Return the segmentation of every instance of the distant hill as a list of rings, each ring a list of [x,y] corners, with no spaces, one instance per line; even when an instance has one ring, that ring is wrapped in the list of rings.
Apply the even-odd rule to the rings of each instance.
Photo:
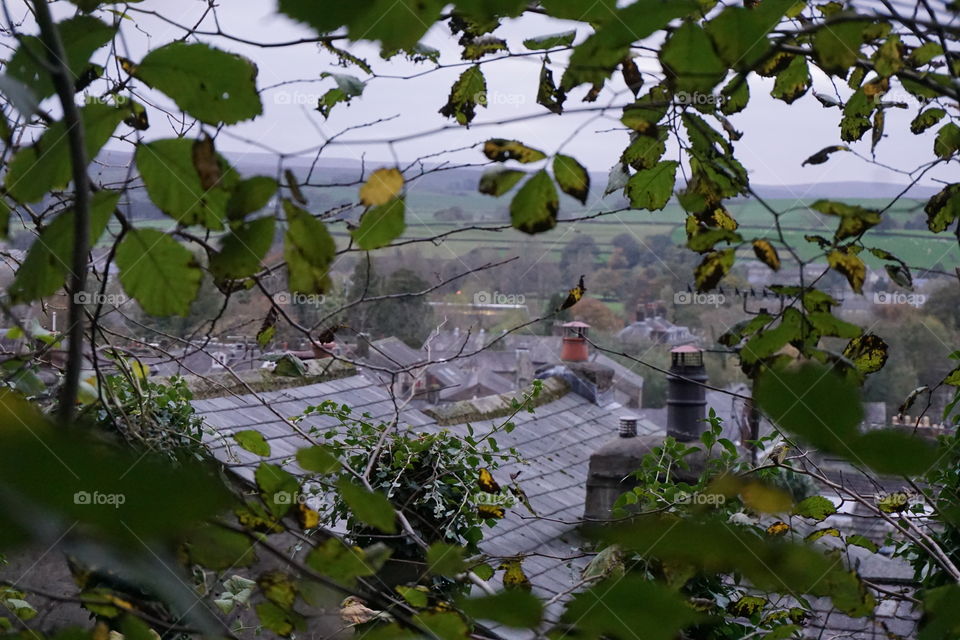
[[[885,182],[868,182],[847,181],[812,184],[778,185],[753,185],[754,190],[763,198],[777,199],[856,198],[893,198],[905,189],[908,185]],[[418,178],[419,188],[438,193],[460,194],[466,191],[475,191],[478,180],[485,167],[462,167],[443,168]],[[362,165],[358,159],[348,158],[320,158],[314,167],[313,182],[328,183],[342,183],[359,178]],[[227,154],[228,158],[245,174],[257,173],[275,175],[277,164],[276,156],[264,153]],[[113,168],[118,178],[124,174],[119,168],[129,163],[131,154],[126,151],[108,150],[101,153],[100,160]],[[909,190],[906,196],[921,199],[929,198],[940,190],[934,186],[916,185]],[[314,161],[309,158],[289,158],[286,163],[298,174],[306,174]],[[593,172],[591,178],[594,189],[604,189],[607,179],[607,174]],[[367,171],[389,163],[369,160],[365,164]],[[437,170],[439,165],[424,162],[424,170]]]

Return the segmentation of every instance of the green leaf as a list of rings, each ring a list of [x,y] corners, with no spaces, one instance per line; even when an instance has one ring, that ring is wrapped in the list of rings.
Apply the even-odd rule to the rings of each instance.
[[[879,211],[869,210],[859,206],[845,204],[840,202],[825,200],[818,200],[809,207],[823,214],[840,217],[841,221],[835,234],[836,240],[841,240],[858,235],[881,222],[881,215]]]
[[[280,636],[291,636],[295,629],[295,622],[291,619],[294,614],[292,611],[287,611],[270,601],[265,601],[256,605],[255,610],[261,625]]]
[[[527,174],[522,171],[503,168],[488,170],[481,176],[478,189],[480,193],[498,197],[508,192]]]
[[[639,171],[632,176],[628,181],[625,189],[625,193],[630,202],[632,208],[654,211],[663,209],[672,197],[678,161],[661,161],[652,168]]]
[[[279,189],[279,185],[275,179],[264,176],[255,176],[240,181],[235,185],[227,203],[226,213],[229,220],[239,220],[250,214],[260,210],[267,205]]]
[[[711,252],[706,255],[695,270],[695,281],[698,291],[707,291],[715,288],[721,279],[727,274],[734,264],[735,258],[735,249],[732,248]]]
[[[474,619],[494,621],[509,627],[522,628],[535,628],[539,625],[542,618],[543,608],[542,602],[535,596],[527,592],[519,590],[500,591],[495,595],[476,598],[458,600],[456,604],[459,609]]]
[[[464,558],[465,550],[461,547],[441,542],[431,544],[427,551],[427,571],[432,574],[453,577],[467,570]]]
[[[878,473],[894,475],[918,475],[927,472],[938,459],[938,451],[934,446],[919,436],[893,429],[871,430],[859,438],[853,445],[855,456],[852,460],[865,464]]]
[[[621,157],[621,161],[628,164],[638,171],[650,169],[657,165],[666,150],[667,131],[661,127],[656,135],[634,135],[631,143],[624,151]]]
[[[833,527],[829,527],[816,530],[805,536],[804,540],[808,542],[813,542],[825,536],[841,538],[841,535],[839,529]]]
[[[424,612],[416,615],[413,619],[418,625],[426,629],[430,637],[442,640],[468,640],[469,636],[466,622],[460,614],[453,612],[444,612]]]
[[[404,599],[408,604],[417,609],[423,609],[427,607],[429,601],[428,598],[429,591],[424,587],[411,587],[399,585],[394,588]]]
[[[920,134],[936,124],[946,115],[946,111],[939,108],[932,108],[923,111],[918,114],[910,124],[910,131],[915,134]]]
[[[778,23],[786,10],[793,4],[793,0],[775,0],[771,2],[762,2],[759,7],[748,9],[741,7],[728,7],[718,16],[706,23],[706,31],[713,41],[717,51],[724,62],[732,68],[742,71],[752,71],[764,57],[769,48],[768,34]]]
[[[575,595],[563,613],[561,620],[585,632],[587,637],[635,637],[636,630],[643,629],[644,640],[670,640],[676,637],[680,630],[694,622],[699,616],[679,594],[655,582],[646,580],[639,576],[629,575],[622,578],[604,580]],[[610,611],[615,611],[618,615],[611,615]]]
[[[544,159],[546,156],[542,151],[529,147],[518,141],[495,138],[487,140],[484,144],[483,152],[488,159],[497,162],[505,162],[509,160],[515,160],[523,164],[533,163]]]
[[[633,103],[625,107],[620,121],[626,126],[640,134],[653,136],[660,135],[656,125],[665,115],[672,98],[668,89],[661,84],[651,88],[649,92],[639,98]]]
[[[91,16],[77,16],[57,23],[72,78],[79,78],[87,67],[90,59],[95,51],[110,42],[116,33],[116,29]],[[5,72],[31,89],[37,100],[41,101],[55,93],[55,89],[51,75],[44,65],[48,62],[47,49],[38,36],[25,36],[20,39],[20,45],[6,66]]]
[[[262,500],[272,514],[281,519],[298,499],[299,495],[299,484],[297,478],[278,465],[262,462],[258,466],[254,474],[254,478],[261,493]]]
[[[881,337],[868,333],[852,339],[844,349],[843,356],[851,361],[860,372],[866,374],[878,371],[883,367],[888,357],[888,345]]]
[[[229,279],[241,279],[252,275],[261,269],[263,259],[274,242],[275,217],[269,216],[240,224],[236,227],[224,238],[221,250],[210,257],[209,269],[218,281]]]
[[[741,75],[736,75],[724,87],[721,92],[722,101],[720,105],[720,112],[726,115],[730,115],[741,112],[748,104],[750,95],[748,81]]]
[[[405,220],[405,198],[397,197],[385,204],[370,208],[362,215],[357,229],[351,232],[353,238],[362,250],[372,250],[389,245],[392,241],[401,236],[406,227]]]
[[[930,198],[924,208],[927,218],[928,228],[935,233],[943,232],[956,220],[960,217],[960,183],[955,183],[946,186],[939,192]]]
[[[485,77],[479,65],[474,65],[462,73],[452,86],[447,103],[438,112],[445,117],[454,118],[460,125],[469,125],[474,119],[477,105],[486,106],[486,95],[487,89]]]
[[[553,165],[554,175],[557,183],[563,192],[575,198],[585,205],[589,194],[590,182],[590,176],[586,169],[572,157],[564,155],[557,155],[554,159]]]
[[[880,549],[876,543],[862,535],[856,534],[851,534],[846,537],[846,543],[849,545],[857,546],[868,550],[875,553]]]
[[[9,289],[10,296],[15,303],[28,302],[52,295],[63,286],[67,276],[71,271],[74,237],[75,214],[72,207],[61,214],[43,230],[30,248]],[[95,245],[105,229],[120,197],[120,192],[103,190],[93,194],[90,211],[89,226],[90,246]]]
[[[40,200],[48,191],[65,188],[72,178],[72,168],[66,124],[61,120],[50,125],[33,145],[20,150],[10,161],[5,186],[9,194],[20,202],[34,202]],[[108,105],[95,103],[83,107],[80,112],[84,128],[86,152],[88,160],[95,158],[129,110]]]
[[[666,26],[671,20],[685,16],[697,10],[697,2],[689,0],[673,0],[666,2],[659,0],[639,0],[630,5],[619,9],[613,7],[603,8],[601,3],[594,3],[592,9],[598,13],[597,21],[602,23],[591,36],[575,48],[561,82],[561,86],[567,91],[582,84],[602,85],[627,54],[632,43],[645,39]],[[574,9],[571,3],[564,11],[575,20],[582,20],[591,11],[590,7],[579,5]]]
[[[354,76],[345,74],[336,74],[325,72],[321,74],[321,78],[333,77],[338,87],[329,90],[319,99],[317,109],[325,118],[329,118],[332,109],[336,104],[343,103],[349,103],[352,98],[362,95],[366,84]]]
[[[694,22],[686,22],[671,35],[660,51],[659,56],[665,72],[668,84],[676,91],[694,94],[710,94],[713,89],[726,75],[728,67],[718,56],[710,39],[705,31]]]
[[[509,51],[506,41],[500,38],[489,35],[470,39],[462,42],[463,48],[462,59],[472,61],[478,60],[486,56],[503,51]]]
[[[67,430],[49,421],[32,406],[11,391],[0,392],[0,424],[5,425],[0,438],[3,462],[0,466],[0,483],[10,492],[65,523],[74,523],[102,542],[118,550],[117,543],[132,550],[142,544],[140,540],[152,539],[162,548],[184,536],[191,529],[229,506],[233,500],[214,467],[182,457],[175,468],[166,456],[110,445],[106,440],[94,441],[86,429]],[[5,546],[18,537],[23,520],[5,509],[0,526],[0,539]],[[190,500],[169,500],[174,495],[189,495]],[[55,525],[51,519],[51,530],[66,529],[66,525]]]
[[[288,286],[291,293],[321,294],[326,292],[330,286],[329,268],[335,259],[336,245],[325,224],[285,198],[282,204],[287,217],[288,228],[285,237],[284,257],[287,263],[288,277]]]
[[[214,571],[230,570],[241,567],[250,566],[256,559],[256,555],[253,541],[245,534],[223,528],[214,524],[204,524],[187,537],[186,549],[190,562]]]
[[[934,153],[939,157],[946,160],[960,149],[960,127],[951,122],[940,128],[936,137],[934,144]]]
[[[132,73],[148,85],[168,95],[183,111],[207,124],[233,124],[262,115],[262,104],[256,87],[257,67],[248,59],[199,43],[173,42],[149,52]]]
[[[858,436],[857,429],[864,416],[856,385],[827,368],[817,364],[807,362],[776,365],[772,368],[763,370],[757,378],[754,396],[760,409],[776,424],[787,431],[826,451],[846,455],[852,452],[850,445]]]
[[[365,552],[357,548],[348,546],[335,537],[331,537],[315,547],[307,557],[306,562],[309,567],[341,583],[352,584],[357,577],[364,577],[374,575],[378,567],[369,561]]]
[[[912,51],[910,55],[910,60],[912,64],[919,66],[927,64],[937,57],[943,54],[943,49],[941,45],[935,42],[927,41]]]
[[[190,305],[197,296],[203,274],[191,252],[171,237],[155,229],[131,229],[125,235],[116,250],[116,263],[120,271],[119,279],[126,293],[137,300],[142,308],[150,315],[159,316],[177,315],[186,317],[189,313]]]
[[[341,477],[337,483],[337,487],[342,497],[357,519],[386,533],[393,533],[397,532],[396,519],[396,514],[388,499],[382,493],[370,491],[352,482],[346,477]]]
[[[823,25],[817,31],[813,40],[814,53],[819,66],[828,73],[845,77],[848,71],[856,62],[862,42],[861,35],[866,25],[864,22],[853,21],[851,22],[841,22]]]
[[[545,170],[541,170],[532,176],[521,188],[512,199],[510,207],[512,226],[528,234],[533,234],[550,230],[556,226],[557,216],[559,205],[559,197],[552,180]]]
[[[161,139],[138,145],[135,155],[137,167],[152,202],[167,215],[185,225],[200,225],[213,230],[222,230],[230,194],[228,187],[233,185],[236,175],[218,155],[222,172],[220,179],[215,186],[205,190],[193,160],[193,141],[184,138]]]
[[[841,320],[835,316],[828,312],[819,311],[809,313],[807,318],[810,323],[821,335],[826,336],[848,338],[854,338],[862,334],[862,329],[858,326]]]
[[[556,86],[554,79],[553,73],[544,60],[541,69],[539,79],[537,97],[537,103],[545,107],[553,113],[560,114],[563,112],[563,106],[567,96],[565,90]]]
[[[803,500],[796,505],[793,514],[812,519],[817,522],[821,522],[829,516],[837,512],[835,505],[828,499],[822,496],[812,496]]]
[[[314,445],[314,446],[302,448],[297,451],[296,458],[297,462],[304,470],[324,474],[331,473],[340,469],[340,463],[338,458],[328,447],[321,445]]]
[[[564,47],[572,44],[576,36],[576,30],[562,32],[525,39],[522,44],[527,48],[533,50],[543,50],[558,47]]]
[[[270,456],[271,452],[271,447],[264,437],[259,431],[249,430],[233,433],[233,437],[239,446],[248,451],[262,457]]]
[[[793,56],[789,64],[776,75],[774,86],[771,92],[772,96],[788,104],[792,104],[796,100],[804,95],[811,86],[811,79],[807,60],[802,56]]]
[[[759,316],[766,322],[758,320],[756,324],[748,324],[747,327],[758,332],[746,342],[740,353],[741,361],[746,364],[753,364],[776,353],[787,344],[800,336],[804,327],[803,318],[796,309],[788,308],[784,313],[780,323],[776,328],[759,331],[769,324],[770,319],[768,315]]]
[[[272,373],[277,376],[301,378],[305,376],[307,372],[306,364],[298,357],[291,353],[286,353],[278,359]]]
[[[414,47],[430,26],[436,22],[445,3],[438,0],[372,0],[354,3],[322,4],[301,0],[279,0],[279,10],[292,18],[305,23],[323,35],[345,26],[351,40],[361,40],[380,41],[384,50],[389,51]]]

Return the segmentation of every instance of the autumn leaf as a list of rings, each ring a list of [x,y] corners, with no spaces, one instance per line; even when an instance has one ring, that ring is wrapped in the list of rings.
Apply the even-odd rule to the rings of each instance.
[[[363,205],[370,207],[385,205],[400,193],[404,185],[404,178],[397,168],[384,168],[374,171],[366,182],[359,190],[360,199]]]

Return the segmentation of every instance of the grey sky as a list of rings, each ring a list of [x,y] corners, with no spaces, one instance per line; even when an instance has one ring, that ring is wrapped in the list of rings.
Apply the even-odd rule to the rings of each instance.
[[[206,35],[201,39],[224,49],[243,54],[258,62],[260,88],[298,81],[264,92],[264,116],[230,128],[218,143],[222,150],[236,152],[255,150],[242,139],[255,140],[286,153],[313,149],[344,128],[392,117],[391,121],[348,133],[341,139],[352,143],[329,146],[323,157],[358,159],[363,153],[372,163],[390,162],[392,157],[408,160],[444,150],[468,146],[493,136],[517,138],[551,153],[580,128],[580,132],[563,149],[595,171],[608,171],[627,142],[625,131],[607,131],[618,126],[616,109],[601,118],[596,113],[555,116],[535,102],[540,62],[539,57],[518,58],[482,65],[488,81],[489,109],[479,109],[474,125],[391,145],[358,143],[363,140],[382,140],[431,130],[454,124],[437,113],[446,100],[450,86],[465,67],[444,69],[413,80],[378,78],[369,83],[363,96],[348,106],[339,104],[328,121],[315,111],[316,99],[335,84],[318,78],[325,71],[365,75],[359,70],[338,68],[332,55],[311,44],[282,48],[257,48]],[[823,147],[839,143],[839,110],[823,108],[810,94],[789,106],[768,97],[773,81],[756,77],[751,83],[752,100],[746,111],[730,119],[745,135],[735,146],[756,184],[790,184],[851,180],[906,183],[907,177],[862,161],[851,154],[836,154],[824,165],[800,167],[802,160]],[[223,32],[261,42],[276,42],[311,36],[310,30],[275,13],[275,3],[246,0],[222,0],[218,15]],[[877,159],[899,169],[912,169],[931,158],[935,128],[921,137],[911,135],[907,128],[919,107],[911,97],[897,93],[886,99],[910,103],[910,110],[888,109],[886,139],[879,145]],[[135,61],[149,49],[182,35],[183,31],[153,16],[131,13],[136,21],[123,20],[124,43]],[[512,51],[523,53],[522,38],[570,29],[575,25],[534,15],[506,23],[496,34],[507,39]],[[207,2],[196,0],[147,0],[132,7],[156,11],[176,23],[193,25],[202,14]],[[400,76],[426,71],[431,66],[381,60],[374,45],[360,44],[350,50],[372,63],[378,74]],[[594,105],[580,103],[585,87],[578,90],[567,100],[567,109],[628,102],[628,91],[619,79],[609,84]],[[443,63],[459,62],[459,48],[444,24],[431,29],[424,42],[441,50]],[[441,156],[445,160],[470,163],[484,161],[478,150],[469,150]],[[154,114],[148,137],[171,135],[159,114]],[[827,77],[814,70],[815,90],[830,93],[834,90]],[[483,125],[530,114],[541,116],[513,124]],[[869,133],[853,148],[869,157]],[[9,2],[15,17],[24,15],[23,2]],[[63,2],[56,7],[60,18],[70,13],[73,6]],[[657,70],[656,60],[644,60],[641,69]],[[565,57],[555,56],[557,79]],[[210,17],[199,30],[216,30]],[[579,24],[578,42],[587,36],[587,28]]]

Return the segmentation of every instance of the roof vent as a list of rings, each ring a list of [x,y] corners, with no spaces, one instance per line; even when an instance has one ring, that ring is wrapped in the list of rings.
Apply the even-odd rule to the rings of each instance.
[[[632,438],[637,436],[637,418],[632,416],[621,416],[619,424],[619,436],[622,438]]]

